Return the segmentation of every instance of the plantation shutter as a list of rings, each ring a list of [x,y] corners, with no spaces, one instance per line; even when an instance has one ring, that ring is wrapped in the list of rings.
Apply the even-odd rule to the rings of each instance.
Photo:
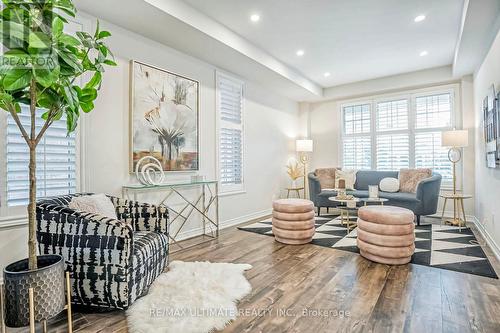
[[[415,135],[415,166],[418,168],[432,168],[434,172],[439,172],[442,176],[444,181],[452,181],[452,165],[448,158],[448,148],[441,146],[441,132],[422,132]]]
[[[218,92],[219,120],[220,124],[219,133],[219,171],[220,181],[223,191],[243,190],[243,83],[223,75],[218,74],[217,78],[218,84]]]
[[[376,148],[377,160],[377,170],[391,171],[409,167],[409,136],[406,134],[391,134],[387,135],[379,135],[377,138]]]
[[[377,131],[386,131],[403,130],[408,129],[408,102],[405,98],[401,100],[387,101],[377,103],[377,113],[376,115]]]
[[[345,137],[343,141],[343,168],[348,169],[364,169],[368,170],[371,169],[371,138],[368,136],[359,136],[355,137]]]
[[[37,148],[37,198],[47,197],[67,194],[76,192],[76,148],[74,135],[67,136],[66,122],[64,118],[55,122],[47,130]],[[27,205],[29,200],[29,149],[13,118],[9,115],[7,122],[6,140],[7,180],[7,206],[18,206]],[[23,126],[27,129],[32,125],[28,107],[23,105],[19,118]],[[38,133],[43,125],[44,121],[41,117],[43,110],[37,110],[36,128]]]

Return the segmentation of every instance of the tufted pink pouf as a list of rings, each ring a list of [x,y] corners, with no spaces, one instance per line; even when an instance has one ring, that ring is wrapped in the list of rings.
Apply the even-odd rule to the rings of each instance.
[[[283,243],[296,245],[309,243],[312,239],[315,233],[314,206],[313,202],[303,199],[297,199],[280,199],[273,202],[273,207],[272,230],[275,237],[276,241]]]
[[[390,206],[364,206],[359,209],[358,214],[358,234],[357,243],[361,256],[372,261],[387,264],[394,265],[407,264],[410,260],[415,250],[414,217],[413,212],[405,208]]]

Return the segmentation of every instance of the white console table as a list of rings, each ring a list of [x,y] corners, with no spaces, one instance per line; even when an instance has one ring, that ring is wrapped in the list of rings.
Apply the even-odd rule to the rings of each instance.
[[[161,195],[157,205],[164,204],[170,211],[168,224],[169,228],[169,239],[178,246],[180,250],[197,245],[216,238],[219,236],[219,204],[218,181],[189,181],[187,182],[176,182],[157,185],[146,185],[138,184],[126,185],[122,187],[122,191],[123,197],[132,200],[137,201],[139,195],[144,194],[158,193]],[[188,220],[192,217],[197,215],[201,217],[203,226],[203,234],[192,237],[208,236],[210,239],[185,247],[180,244],[178,238],[179,233],[183,230]],[[184,191],[192,188],[197,188],[202,192],[193,199],[188,198]],[[179,210],[174,209],[169,203],[174,198],[181,199],[183,207]],[[178,229],[173,233],[170,232],[170,226],[177,221],[181,221]]]

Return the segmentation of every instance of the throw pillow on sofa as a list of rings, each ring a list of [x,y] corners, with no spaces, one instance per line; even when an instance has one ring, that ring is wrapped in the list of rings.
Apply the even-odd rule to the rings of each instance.
[[[87,213],[97,214],[113,219],[117,219],[116,211],[114,206],[111,200],[104,194],[97,194],[93,195],[74,197],[68,206],[69,208]]]
[[[354,185],[356,181],[356,170],[337,170],[335,176],[335,188],[339,188],[339,180],[342,179],[345,181],[345,189],[350,190],[354,190]]]
[[[432,176],[432,170],[427,168],[421,168],[417,169],[401,169],[399,173],[400,191],[408,193],[416,193],[416,191],[418,184],[421,181]]]
[[[335,182],[336,168],[317,168],[314,173],[318,178],[320,184],[321,190],[326,189],[333,189],[335,186]]]
[[[387,177],[388,178],[383,178],[380,182],[379,187],[381,191],[394,193],[399,191],[399,185],[400,187],[399,181],[397,178]]]

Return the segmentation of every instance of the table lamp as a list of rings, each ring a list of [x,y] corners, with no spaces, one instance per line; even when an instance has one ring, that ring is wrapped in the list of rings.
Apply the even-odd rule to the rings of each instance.
[[[461,160],[462,156],[462,152],[461,148],[468,147],[468,130],[457,130],[453,129],[455,130],[443,132],[442,137],[442,146],[450,148],[448,152],[448,159],[452,162],[453,166],[453,194],[456,194],[456,164]]]
[[[313,140],[307,139],[299,139],[301,140],[296,140],[296,151],[299,153],[300,157],[300,161],[303,165],[304,173],[303,177],[304,179],[304,197],[307,198],[307,176],[306,178],[307,170],[307,164],[309,161],[309,157],[308,153],[312,152],[313,150]]]

